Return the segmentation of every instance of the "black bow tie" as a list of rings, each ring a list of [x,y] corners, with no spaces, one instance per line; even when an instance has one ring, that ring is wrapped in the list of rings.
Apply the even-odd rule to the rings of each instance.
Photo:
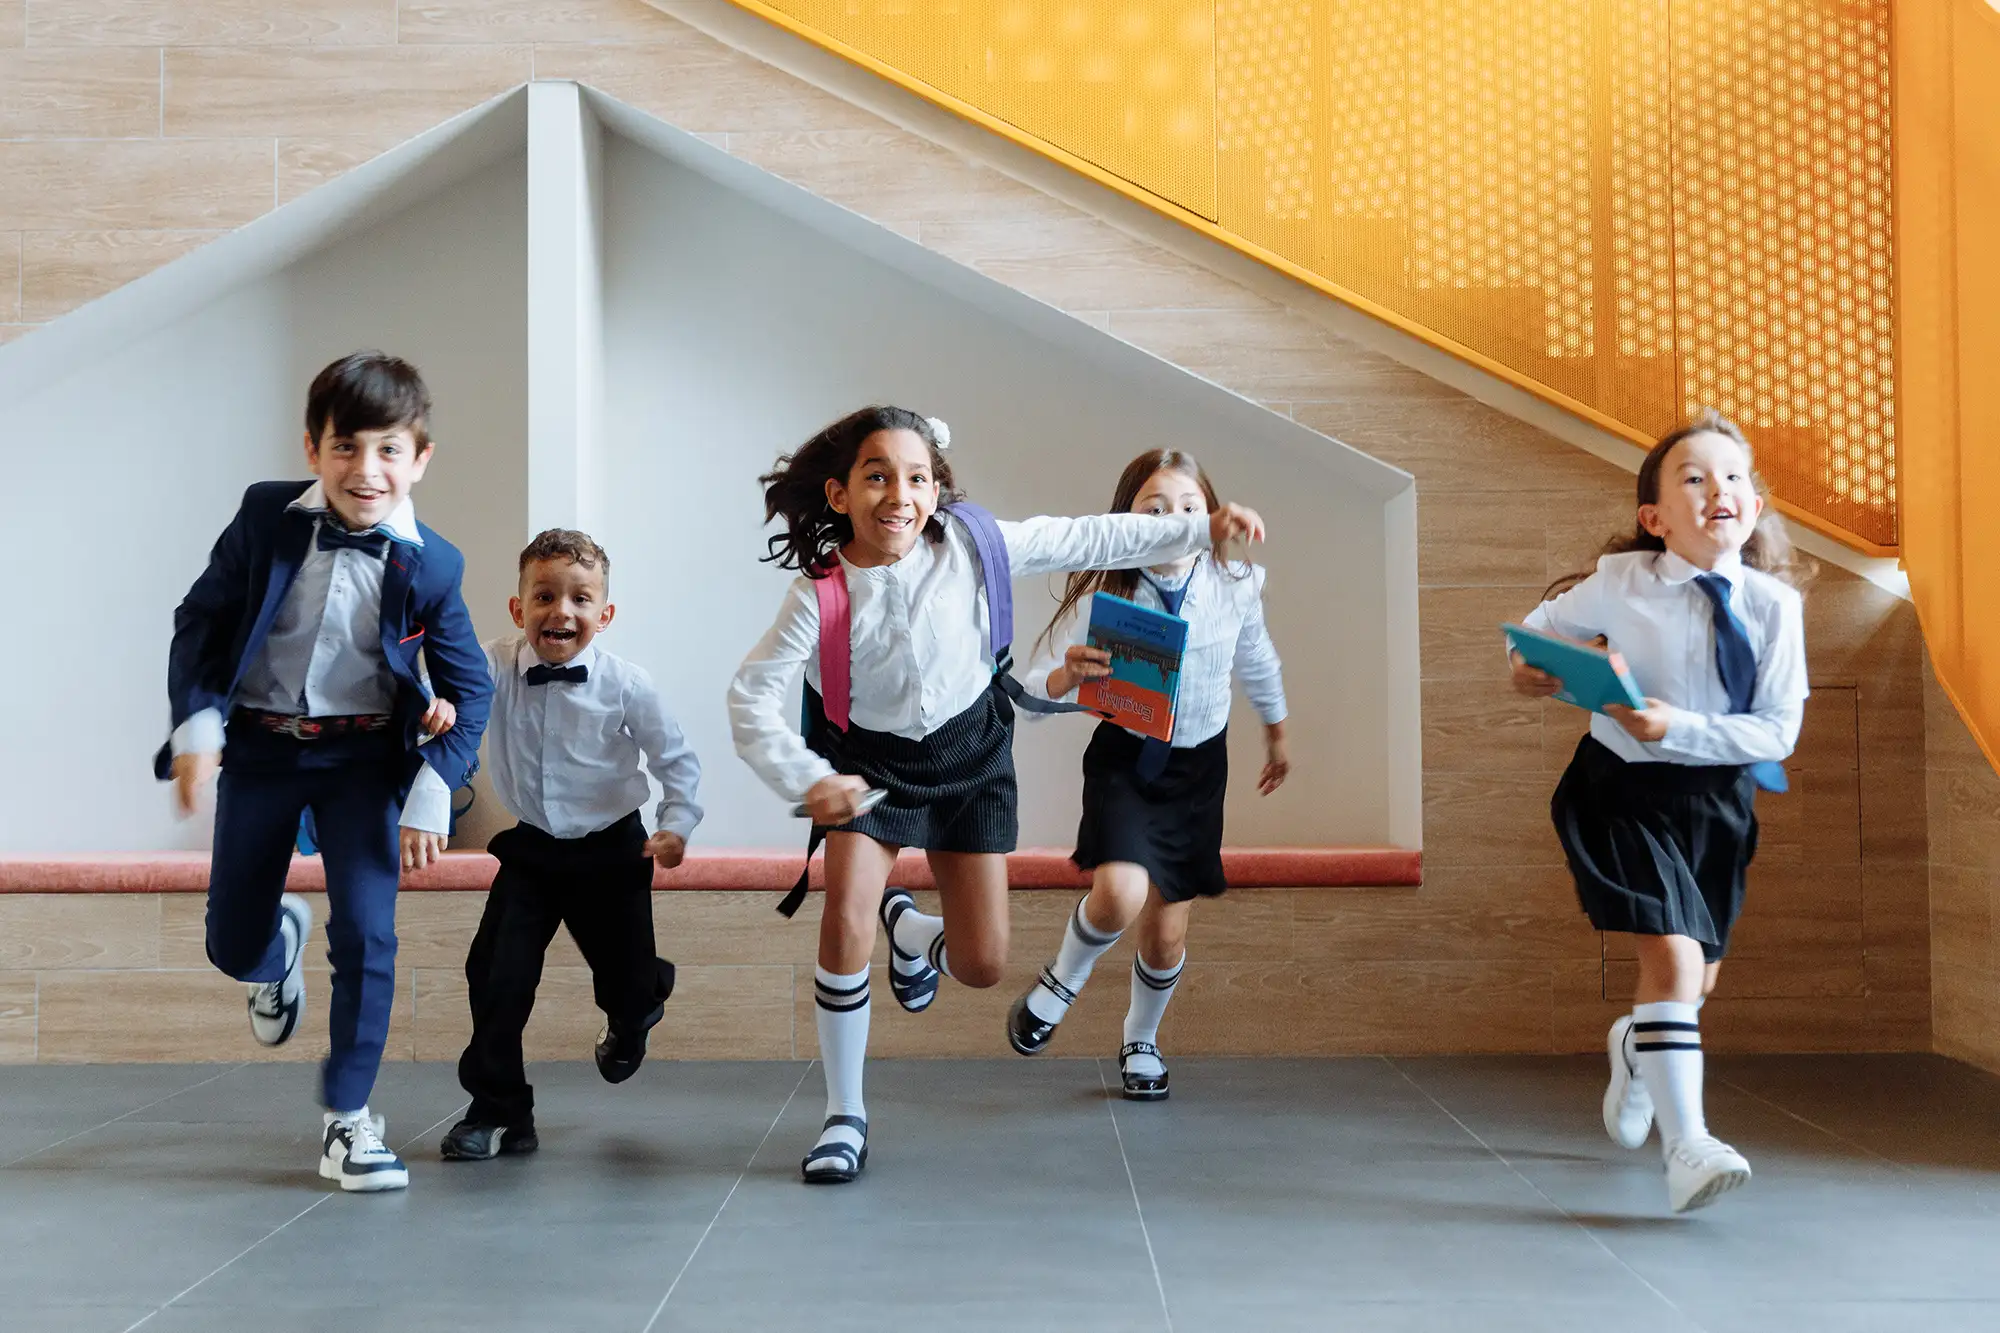
[[[584,666],[555,667],[544,664],[538,664],[529,668],[525,674],[525,681],[529,686],[544,685],[552,682],[583,683],[588,679],[588,669]]]
[[[317,548],[321,551],[336,551],[340,549],[356,549],[376,558],[385,554],[389,539],[377,527],[360,532],[352,532],[331,520],[322,520],[318,525]]]

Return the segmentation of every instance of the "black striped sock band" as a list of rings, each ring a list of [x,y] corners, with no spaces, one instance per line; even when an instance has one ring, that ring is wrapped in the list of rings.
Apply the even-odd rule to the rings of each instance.
[[[1634,1035],[1633,1048],[1634,1052],[1661,1051],[1700,1051],[1699,1025],[1693,1022],[1673,1021],[1634,1022],[1631,1029]],[[1639,1034],[1666,1034],[1650,1040],[1641,1039]]]
[[[1185,966],[1185,955],[1181,961],[1177,963],[1170,972],[1162,973],[1155,972],[1144,964],[1142,960],[1135,957],[1134,964],[1134,974],[1148,987],[1155,990],[1168,990],[1175,986]]]
[[[851,1012],[866,1007],[870,1003],[869,981],[864,977],[856,986],[845,989],[828,986],[825,982],[815,981],[815,999],[818,1007],[833,1012]]]
[[[942,974],[949,975],[945,962],[945,937],[941,930],[927,948],[926,957],[930,966]]]
[[[1107,947],[1115,942],[1119,937],[1120,932],[1105,933],[1090,925],[1084,914],[1084,900],[1080,898],[1073,913],[1072,928],[1078,937],[1085,943],[1093,947]]]
[[[1051,970],[1045,967],[1038,976],[1038,983],[1057,999],[1066,1005],[1073,1005],[1077,998],[1077,993],[1059,981],[1053,974]]]

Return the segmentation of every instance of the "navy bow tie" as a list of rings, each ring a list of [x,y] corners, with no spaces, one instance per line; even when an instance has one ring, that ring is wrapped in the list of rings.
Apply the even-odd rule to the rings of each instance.
[[[529,668],[523,677],[529,686],[545,685],[551,682],[582,683],[588,679],[588,669],[584,665],[555,667],[544,664],[538,664]]]
[[[1724,577],[1713,574],[1695,576],[1694,582],[1712,603],[1718,675],[1729,698],[1731,713],[1752,712],[1756,683],[1757,661],[1744,627],[1731,608],[1731,585]],[[1767,761],[1750,765],[1753,779],[1761,789],[1781,792],[1788,789],[1788,782],[1781,764]]]
[[[342,549],[355,549],[376,558],[385,554],[389,539],[378,527],[359,532],[352,532],[332,520],[322,520],[318,525],[317,549],[321,551],[336,551]]]

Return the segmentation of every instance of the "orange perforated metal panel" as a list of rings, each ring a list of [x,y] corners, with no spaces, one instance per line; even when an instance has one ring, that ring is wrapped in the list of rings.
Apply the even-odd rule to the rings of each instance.
[[[743,0],[777,13],[1092,170],[1212,224],[1210,232],[1370,305],[1402,325],[1644,442],[1711,404],[1740,421],[1759,448],[1759,462],[1790,512],[1866,548],[1896,543],[1888,112],[1888,0],[834,0]]]

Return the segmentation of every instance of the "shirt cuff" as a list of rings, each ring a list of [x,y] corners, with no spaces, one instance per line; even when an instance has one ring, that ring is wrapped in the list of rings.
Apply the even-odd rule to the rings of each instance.
[[[1281,701],[1270,710],[1258,709],[1260,718],[1264,725],[1271,726],[1284,722],[1288,716],[1288,709],[1285,702]]]
[[[224,729],[220,712],[215,709],[203,709],[189,717],[173,730],[170,739],[171,754],[176,757],[192,753],[219,753],[224,747]]]
[[[689,841],[700,821],[700,813],[685,806],[671,806],[663,804],[657,815],[657,832],[675,834],[685,842]]]
[[[1707,715],[1675,706],[1670,709],[1667,733],[1658,743],[1663,751],[1690,757],[1702,757],[1698,748],[1700,738],[1706,735],[1710,723]]]
[[[451,792],[439,775],[426,763],[421,766],[405,804],[400,823],[401,827],[447,837],[450,830],[451,806]]]

